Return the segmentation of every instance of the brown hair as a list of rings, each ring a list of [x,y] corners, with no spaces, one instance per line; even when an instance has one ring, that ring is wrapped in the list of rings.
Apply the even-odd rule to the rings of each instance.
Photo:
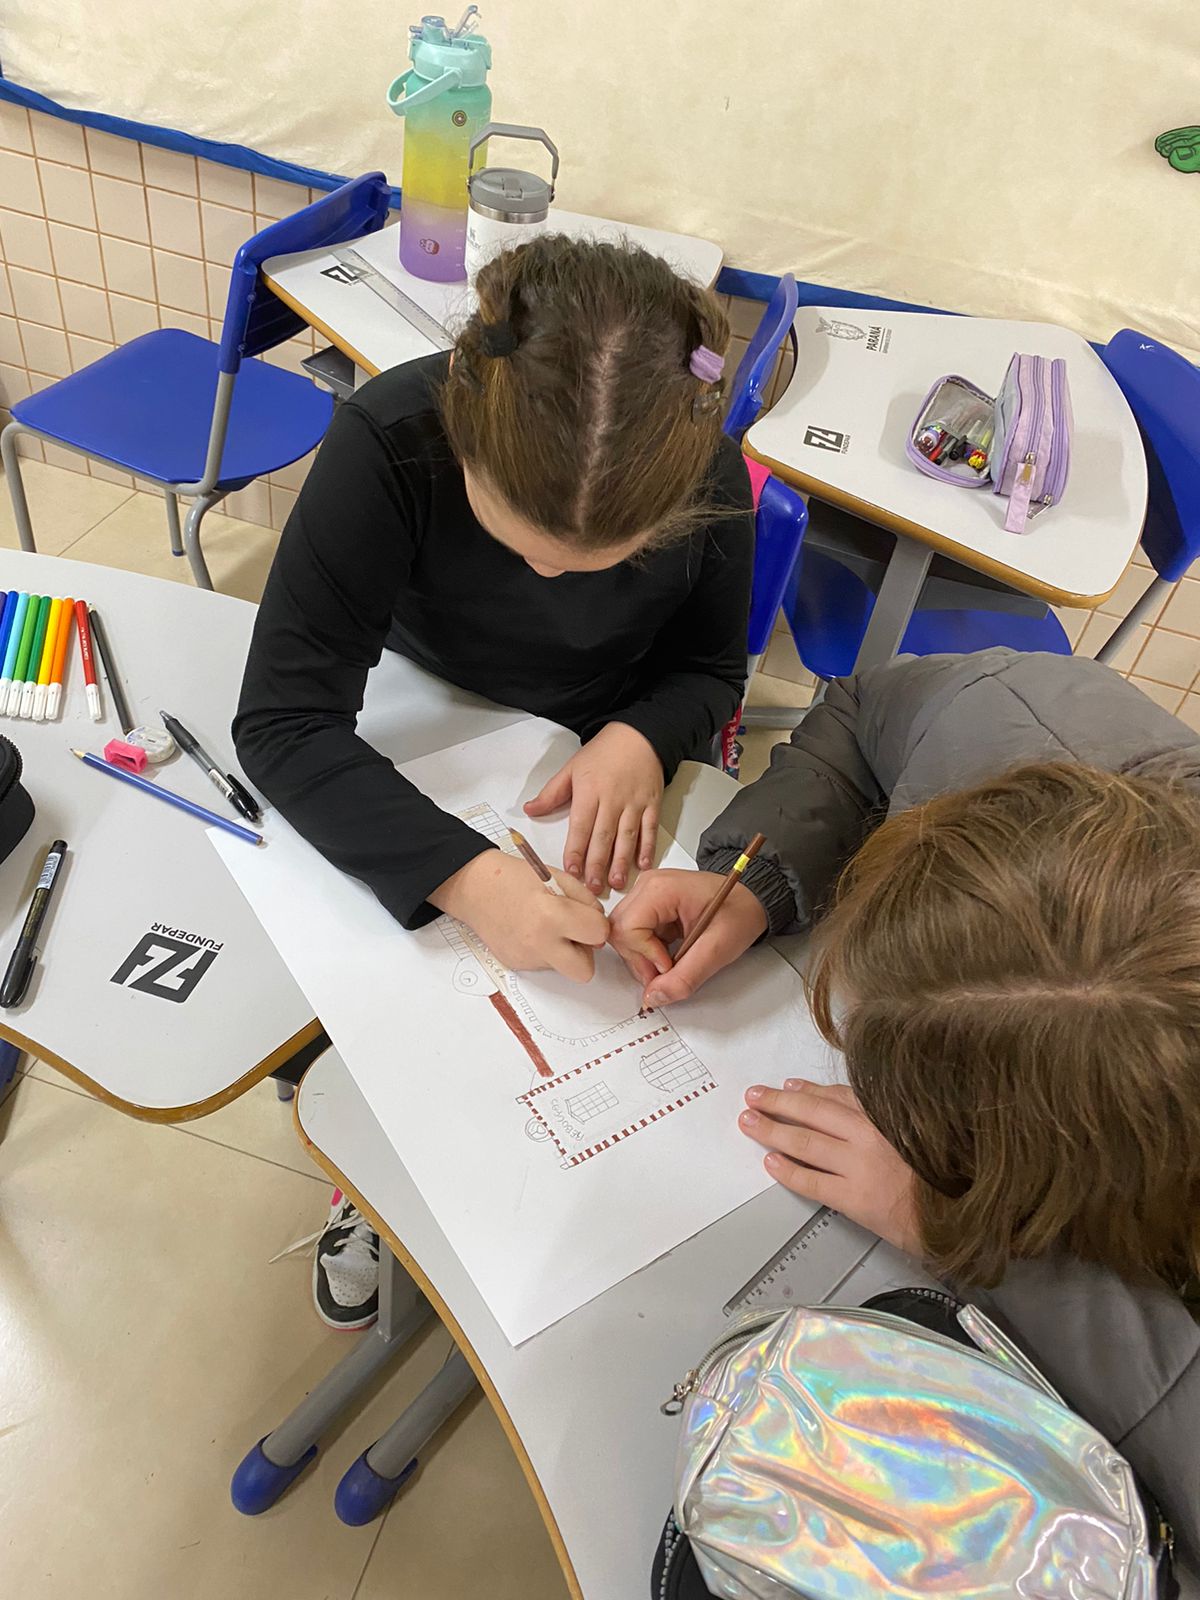
[[[440,403],[446,431],[458,460],[480,474],[529,523],[578,550],[601,551],[625,544],[642,534],[665,538],[690,526],[720,434],[720,386],[702,382],[689,369],[690,354],[699,344],[723,355],[729,340],[728,320],[712,293],[680,277],[661,259],[640,248],[543,235],[496,256],[477,275],[478,306],[458,338]]]
[[[1200,1266],[1200,796],[1179,784],[1048,762],[927,803],[884,823],[865,843],[843,874],[810,989],[814,1012],[824,1037],[844,1050],[852,1084],[867,1115],[917,1174],[917,1223],[930,1259],[946,1273],[984,1284],[997,1282],[1011,1257],[1036,1257],[1059,1246],[1132,1279],[1150,1274],[1177,1285]]]

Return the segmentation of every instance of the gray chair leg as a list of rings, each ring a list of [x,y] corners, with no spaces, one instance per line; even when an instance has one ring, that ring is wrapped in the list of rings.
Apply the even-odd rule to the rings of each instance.
[[[164,496],[166,504],[171,553],[176,557],[182,557],[184,553],[183,541],[180,521],[178,495],[171,490],[164,488]]]
[[[198,497],[189,509],[184,526],[184,546],[197,586],[212,591],[213,586],[208,569],[203,557],[200,542],[200,525],[205,513],[223,498],[222,492],[214,490]]]
[[[26,495],[20,470],[17,438],[23,432],[28,432],[18,422],[12,421],[0,433],[0,454],[10,493],[21,549],[35,553],[36,548]]]
[[[1173,586],[1165,579],[1154,578],[1110,636],[1095,654],[1095,660],[1107,663],[1115,657],[1127,639],[1156,601],[1160,601]]]

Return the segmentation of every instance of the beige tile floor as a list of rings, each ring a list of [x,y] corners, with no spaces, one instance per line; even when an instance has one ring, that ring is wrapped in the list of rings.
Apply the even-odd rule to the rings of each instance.
[[[218,1113],[180,1128],[143,1125],[95,1101],[43,1064],[32,1063],[0,1103],[0,1594],[44,1600],[399,1600],[462,1600],[484,1589],[497,1600],[564,1600],[566,1587],[521,1471],[486,1401],[473,1401],[444,1433],[415,1481],[380,1523],[348,1530],[332,1514],[332,1494],[343,1469],[390,1424],[443,1359],[448,1335],[431,1331],[276,1508],[255,1520],[238,1516],[228,1501],[228,1479],[239,1458],[345,1353],[347,1339],[324,1328],[311,1310],[309,1251],[269,1265],[270,1257],[318,1225],[328,1201],[328,1183],[308,1159],[271,1084],[263,1084]],[[41,463],[25,462],[24,475],[40,549],[188,582],[187,566],[169,556],[162,506],[154,497]],[[250,599],[259,594],[278,536],[254,524],[213,517],[204,543],[217,586]],[[7,492],[0,483],[0,544],[16,544]]]
[[[419,1478],[380,1524],[346,1530],[331,1513],[332,1492],[342,1470],[397,1414],[444,1353],[446,1336],[435,1330],[323,1451],[315,1466],[278,1506],[258,1520],[241,1519],[228,1503],[228,1475],[245,1450],[298,1400],[345,1349],[343,1338],[324,1329],[310,1309],[308,1253],[267,1265],[276,1252],[317,1225],[328,1186],[309,1161],[269,1083],[209,1118],[178,1128],[142,1125],[92,1100],[49,1068],[33,1062],[0,1105],[0,1591],[45,1600],[86,1595],[92,1600],[249,1600],[459,1600],[485,1590],[496,1600],[561,1600],[566,1591],[537,1512],[502,1433],[485,1402],[472,1405],[446,1431]],[[188,582],[187,564],[169,556],[162,506],[152,495],[31,460],[23,467],[40,549]],[[1200,728],[1200,582],[1186,579],[1138,643],[1136,682]],[[205,549],[218,587],[253,600],[260,592],[278,536],[257,524],[215,516],[206,525]],[[754,702],[792,709],[808,705],[814,683],[780,632],[751,691]],[[1103,617],[1065,614],[1067,629],[1091,654],[1146,573],[1130,574]],[[744,740],[743,778],[757,777],[785,730],[752,730]],[[16,544],[8,495],[0,486],[0,544]]]

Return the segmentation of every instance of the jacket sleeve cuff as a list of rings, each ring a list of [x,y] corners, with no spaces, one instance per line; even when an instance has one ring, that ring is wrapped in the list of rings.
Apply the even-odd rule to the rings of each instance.
[[[741,881],[760,901],[768,917],[768,928],[763,937],[772,937],[786,933],[796,921],[796,906],[794,894],[785,874],[774,862],[759,857],[749,863],[743,872]],[[705,854],[701,863],[703,870],[724,874],[729,872],[741,853],[735,848],[724,848]]]
[[[498,848],[489,840],[471,828],[465,827],[462,834],[443,846],[431,859],[421,885],[406,884],[400,894],[395,896],[376,891],[386,909],[408,930],[420,928],[444,914],[426,898],[483,851]]]

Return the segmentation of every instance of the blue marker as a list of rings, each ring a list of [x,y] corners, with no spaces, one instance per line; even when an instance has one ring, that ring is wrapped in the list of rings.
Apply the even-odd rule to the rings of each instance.
[[[8,591],[4,598],[3,610],[0,614],[0,664],[2,666],[15,615],[16,607],[19,596],[17,591]]]
[[[27,594],[10,594],[6,596],[3,620],[0,624],[4,631],[3,663],[0,669],[0,710],[5,706],[12,679],[21,638],[31,597]],[[9,610],[9,599],[14,600],[11,616]]]

